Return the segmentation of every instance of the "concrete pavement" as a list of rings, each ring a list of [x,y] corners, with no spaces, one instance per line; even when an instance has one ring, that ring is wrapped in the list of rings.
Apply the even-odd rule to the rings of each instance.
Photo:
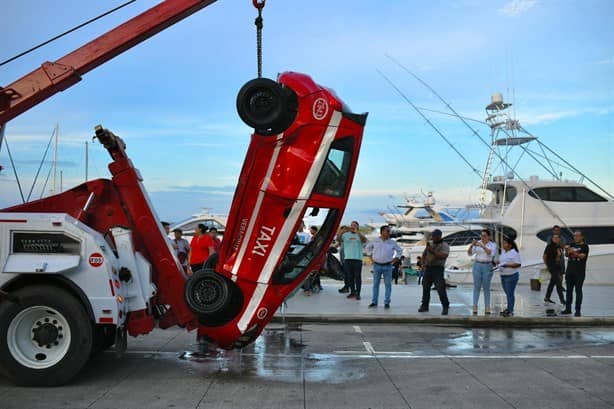
[[[450,303],[449,316],[441,316],[441,305],[436,291],[431,291],[431,295],[429,312],[423,313],[418,312],[422,296],[422,287],[417,284],[415,277],[411,277],[409,284],[392,284],[391,309],[384,309],[383,302],[384,288],[383,281],[380,287],[378,308],[368,308],[372,294],[372,281],[368,272],[363,277],[361,300],[346,299],[346,294],[339,294],[337,290],[343,285],[339,281],[323,279],[323,291],[306,296],[301,289],[277,312],[275,319],[304,322],[399,322],[470,326],[568,326],[601,325],[614,326],[614,286],[585,286],[582,308],[583,317],[561,316],[560,311],[565,308],[560,304],[544,304],[545,284],[540,291],[533,291],[528,284],[519,283],[516,290],[515,316],[510,318],[499,317],[499,313],[506,308],[506,298],[499,283],[493,279],[491,294],[492,315],[485,315],[483,293],[480,298],[478,316],[472,316],[472,302],[473,287],[469,285],[448,288],[447,292]],[[548,316],[548,310],[554,310],[555,316]],[[553,293],[552,299],[557,299]]]

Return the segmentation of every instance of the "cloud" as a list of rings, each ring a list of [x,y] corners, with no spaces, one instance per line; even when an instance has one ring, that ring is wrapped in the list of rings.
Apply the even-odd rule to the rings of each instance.
[[[509,17],[515,17],[522,14],[530,9],[536,4],[536,0],[512,0],[506,4],[498,10],[499,14]]]
[[[595,64],[600,65],[607,65],[614,64],[614,57],[610,57],[603,60],[596,61]]]

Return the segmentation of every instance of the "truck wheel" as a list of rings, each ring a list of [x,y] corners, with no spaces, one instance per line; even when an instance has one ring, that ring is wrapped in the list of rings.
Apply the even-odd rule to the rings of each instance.
[[[93,326],[81,302],[68,292],[60,288],[49,285],[41,285],[21,288],[13,293],[20,301],[16,303],[4,302],[0,306],[0,369],[5,376],[18,385],[29,386],[53,386],[65,384],[80,371],[89,359],[93,343]]]
[[[286,130],[292,123],[297,115],[298,105],[297,98],[293,91],[286,87],[282,86],[273,80],[265,78],[257,78],[246,83],[240,90],[238,94],[236,104],[238,113],[241,119],[249,126],[255,129],[257,133],[264,135],[272,135],[280,133]]]

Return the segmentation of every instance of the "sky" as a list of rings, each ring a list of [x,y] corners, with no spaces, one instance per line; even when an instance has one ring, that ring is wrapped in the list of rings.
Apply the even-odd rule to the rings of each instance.
[[[392,56],[436,90],[454,110],[464,116],[483,121],[492,92],[501,92],[513,105],[513,114],[528,131],[610,192],[614,192],[614,70],[614,2],[597,0],[402,1],[330,0],[293,1],[267,0],[263,13],[263,76],[273,78],[282,71],[307,72],[317,83],[331,88],[356,112],[369,112],[358,167],[344,220],[381,221],[377,213],[431,190],[439,203],[457,206],[478,201],[481,180],[437,133],[376,71],[381,70],[416,106],[447,112],[446,104],[387,57]],[[24,191],[28,194],[54,125],[59,125],[57,169],[61,170],[63,190],[85,181],[85,141],[91,142],[94,125],[101,124],[123,138],[161,220],[178,221],[206,207],[217,213],[227,213],[252,131],[239,118],[234,105],[239,87],[256,76],[256,35],[253,21],[257,13],[250,0],[220,0],[85,75],[79,83],[8,122],[5,132]],[[0,57],[2,61],[114,7],[123,1],[84,2],[79,0],[7,0],[3,2],[3,29],[0,38]],[[103,19],[0,68],[0,87],[4,87],[48,61],[53,61],[158,3],[140,0]],[[431,122],[475,168],[483,169],[489,148],[457,118],[424,110]],[[0,208],[22,202],[4,145],[0,151]],[[89,144],[89,178],[109,178],[107,152],[96,142]],[[518,168],[520,176],[544,175],[543,168],[524,159]],[[33,198],[39,198],[50,166],[49,156],[34,189]],[[484,141],[491,138],[488,126],[470,120],[471,125]],[[578,179],[567,170],[557,167],[564,178]],[[50,181],[43,193],[49,195]]]

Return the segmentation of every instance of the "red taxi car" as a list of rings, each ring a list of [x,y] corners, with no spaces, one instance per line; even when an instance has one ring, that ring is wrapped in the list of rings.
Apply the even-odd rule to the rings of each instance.
[[[337,230],[346,206],[358,159],[367,114],[353,114],[333,91],[317,84],[307,75],[287,71],[279,76],[277,82],[263,78],[253,80],[244,85],[237,98],[238,113],[246,124],[255,129],[238,183],[220,251],[189,279],[186,286],[186,301],[200,319],[199,336],[214,341],[223,348],[242,347],[256,338],[284,300],[322,260]],[[306,245],[293,244],[293,238],[305,215],[318,216],[324,221],[314,239]]]

